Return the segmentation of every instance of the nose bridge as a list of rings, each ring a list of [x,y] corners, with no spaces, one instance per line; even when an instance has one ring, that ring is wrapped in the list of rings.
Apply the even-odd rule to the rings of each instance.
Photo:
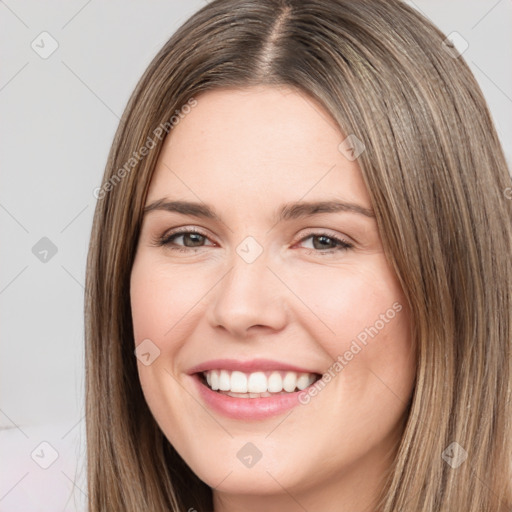
[[[245,337],[249,329],[254,326],[267,327],[276,330],[282,329],[286,321],[285,299],[283,292],[279,290],[279,283],[267,265],[271,265],[268,252],[252,237],[247,237],[237,246],[230,259],[230,270],[218,285],[211,309],[211,319],[214,326],[222,326],[227,330],[239,337]]]

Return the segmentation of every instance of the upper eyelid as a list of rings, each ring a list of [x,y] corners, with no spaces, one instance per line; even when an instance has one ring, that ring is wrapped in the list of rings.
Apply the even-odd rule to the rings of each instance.
[[[206,238],[211,239],[212,237],[201,229],[196,228],[192,227],[182,227],[176,228],[166,231],[161,237],[163,239],[169,238],[169,237],[177,235],[183,235],[189,233],[195,233],[203,236]]]

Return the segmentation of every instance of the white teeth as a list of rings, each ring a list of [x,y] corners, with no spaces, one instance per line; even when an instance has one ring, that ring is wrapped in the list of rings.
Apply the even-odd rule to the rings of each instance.
[[[230,391],[237,393],[247,393],[247,377],[244,373],[237,371],[233,371],[231,374],[231,386]]]
[[[271,392],[281,392],[283,388],[283,383],[281,375],[279,372],[274,372],[269,376],[268,381],[268,391]]]
[[[295,389],[297,382],[297,375],[293,372],[288,372],[285,376],[283,380],[283,389],[288,392],[293,392]]]
[[[248,391],[251,393],[262,393],[267,391],[267,378],[263,372],[258,372],[250,374],[248,381]]]
[[[297,387],[299,390],[303,390],[308,387],[314,382],[314,377],[312,381],[310,374],[301,374],[297,380]]]
[[[231,390],[230,373],[225,370],[221,370],[219,374],[219,390],[224,391],[229,391]]]
[[[213,370],[209,372],[207,372],[207,381],[211,388],[215,391],[219,389],[219,374],[217,370]],[[210,382],[208,382],[208,374],[210,378]]]
[[[229,370],[211,370],[204,372],[205,379],[208,385],[212,390],[224,392],[231,396],[247,398],[255,398],[271,396],[271,393],[293,392],[307,388],[316,380],[316,374],[310,373],[299,373],[291,371],[279,371],[267,372],[259,371],[248,374],[238,371],[230,371]]]

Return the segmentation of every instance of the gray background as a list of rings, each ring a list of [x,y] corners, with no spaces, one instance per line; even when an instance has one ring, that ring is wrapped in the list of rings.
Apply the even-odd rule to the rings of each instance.
[[[0,150],[2,155],[0,201],[0,220],[3,240],[0,256],[1,365],[0,377],[0,511],[82,511],[86,490],[83,474],[83,290],[86,254],[95,203],[93,189],[99,186],[113,135],[130,93],[153,56],[176,29],[192,13],[205,4],[204,0],[175,1],[76,1],[20,2],[0,0],[0,111],[1,121]],[[456,31],[470,44],[464,55],[486,95],[509,162],[512,158],[512,1],[417,0],[410,2],[447,34]],[[59,47],[50,55],[46,56],[55,40]],[[45,30],[51,36],[39,36]]]

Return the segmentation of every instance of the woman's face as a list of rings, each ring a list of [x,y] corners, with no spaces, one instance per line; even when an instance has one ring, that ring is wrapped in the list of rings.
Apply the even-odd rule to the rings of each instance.
[[[213,489],[218,509],[252,494],[252,502],[269,498],[305,507],[331,503],[338,497],[354,507],[369,500],[388,466],[401,433],[415,375],[414,350],[411,344],[409,313],[401,287],[387,261],[355,153],[342,151],[344,138],[331,117],[317,102],[289,88],[259,87],[240,90],[219,90],[203,93],[166,139],[148,194],[144,219],[131,276],[131,301],[140,380],[148,405],[164,434],[196,474]]]

